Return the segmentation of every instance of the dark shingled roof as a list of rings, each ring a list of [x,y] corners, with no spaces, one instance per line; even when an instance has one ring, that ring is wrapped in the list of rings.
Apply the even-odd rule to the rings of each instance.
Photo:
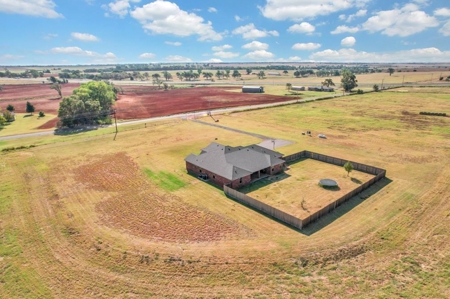
[[[235,180],[263,169],[284,163],[285,161],[281,159],[282,155],[281,153],[256,145],[252,145],[244,147],[240,146],[236,147],[226,146],[213,142],[201,151],[199,155],[192,154],[185,158],[185,161],[230,180]]]

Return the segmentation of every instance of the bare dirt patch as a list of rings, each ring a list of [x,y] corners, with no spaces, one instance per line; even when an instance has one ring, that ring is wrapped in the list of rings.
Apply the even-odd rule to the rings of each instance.
[[[301,219],[304,219],[314,213],[341,197],[350,192],[371,179],[373,175],[357,171],[352,171],[349,177],[342,167],[310,159],[305,159],[290,165],[290,169],[284,173],[264,179],[259,182],[254,183],[254,186],[248,186],[241,189],[240,191],[245,193],[252,197]],[[338,184],[338,188],[328,189],[324,188],[318,185],[320,179],[334,179]]]
[[[138,166],[130,157],[122,153],[90,157],[91,162],[75,169],[74,178],[88,187],[100,191],[108,192],[108,199],[97,204],[95,209],[103,223],[114,228],[122,229],[134,235],[155,240],[183,242],[200,242],[217,241],[225,239],[234,239],[251,235],[251,230],[232,220],[204,209],[199,209],[184,202],[178,197],[156,191],[156,187],[143,176]]]

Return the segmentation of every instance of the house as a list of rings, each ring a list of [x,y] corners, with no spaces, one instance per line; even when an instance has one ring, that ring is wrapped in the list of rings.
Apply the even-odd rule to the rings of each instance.
[[[305,89],[305,87],[303,86],[293,86],[292,85],[291,90],[298,91],[304,91]]]
[[[244,186],[265,175],[271,175],[279,173],[283,171],[285,166],[285,162],[282,158],[283,154],[257,145],[241,146],[233,147],[223,145],[213,142],[201,151],[199,155],[192,154],[185,158],[187,172],[203,179],[207,179],[216,185],[220,186],[227,185],[234,189]]]
[[[243,86],[242,88],[242,92],[245,93],[262,93],[264,92],[264,88],[261,86]]]
[[[268,72],[267,75],[270,76],[280,76],[282,75],[278,72]]]

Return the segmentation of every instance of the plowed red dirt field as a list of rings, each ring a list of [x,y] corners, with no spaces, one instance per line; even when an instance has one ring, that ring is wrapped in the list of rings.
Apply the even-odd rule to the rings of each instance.
[[[294,99],[291,97],[278,96],[263,94],[253,94],[237,92],[231,92],[231,90],[239,89],[239,87],[206,87],[184,88],[165,91],[152,86],[121,86],[125,94],[121,94],[116,102],[117,118],[127,120],[169,115],[195,111],[269,103],[281,102]],[[28,101],[35,106],[35,111],[42,111],[49,113],[57,114],[59,104],[61,100],[58,96],[56,91],[50,88],[50,84],[27,84],[23,85],[4,85],[0,100],[0,108],[5,109],[8,104],[12,104],[15,108],[17,112],[22,113],[26,112],[26,102]],[[62,85],[63,96],[68,96],[72,94],[73,89],[77,88],[81,84],[75,83],[70,83]],[[41,128],[47,128],[52,127],[56,124],[57,120],[53,120]]]
[[[287,97],[262,94],[254,94],[235,92],[229,92],[240,88],[238,87],[203,87],[176,89],[165,91],[150,87],[141,86],[137,87],[131,86],[124,86],[124,95],[120,95],[116,105],[118,118],[123,119],[134,119],[167,115],[204,110],[249,105],[253,105],[286,101],[292,99]]]

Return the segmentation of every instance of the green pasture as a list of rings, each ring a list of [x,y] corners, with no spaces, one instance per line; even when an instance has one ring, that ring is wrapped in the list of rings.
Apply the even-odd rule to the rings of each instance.
[[[0,137],[5,136],[30,133],[35,132],[54,130],[54,128],[48,129],[38,129],[38,127],[53,119],[57,117],[57,115],[51,114],[47,114],[43,117],[39,117],[39,113],[37,112],[32,114],[26,113],[16,113],[16,120],[8,124],[1,129],[0,130]]]

